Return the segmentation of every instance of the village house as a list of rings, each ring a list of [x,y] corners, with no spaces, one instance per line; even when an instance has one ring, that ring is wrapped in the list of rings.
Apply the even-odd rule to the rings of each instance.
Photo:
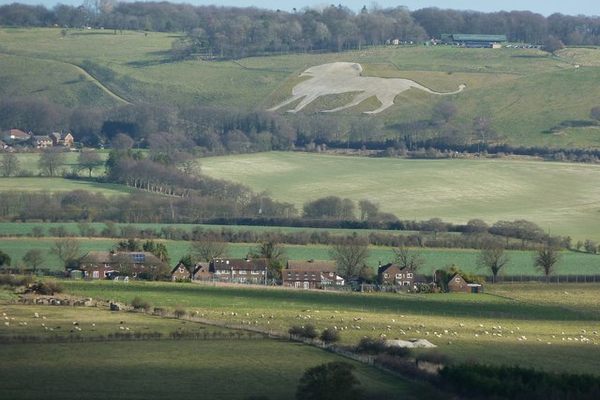
[[[413,271],[405,267],[404,268],[392,263],[389,263],[385,265],[380,265],[378,269],[378,281],[381,285],[396,286],[404,287],[410,289],[414,287],[415,279],[415,275]]]
[[[458,273],[453,275],[451,279],[448,282],[447,286],[449,292],[454,292],[475,293],[483,293],[483,285],[476,283],[469,283]]]
[[[117,276],[125,276],[138,277],[143,279],[162,275],[165,271],[168,275],[168,265],[153,254],[149,252],[131,252],[97,251],[90,251],[79,260],[78,270],[82,271],[84,278],[99,279],[111,279]]]
[[[319,289],[332,286],[343,286],[345,283],[344,279],[340,277],[336,274],[336,265],[334,261],[316,260],[301,261],[297,260],[289,260],[286,268],[282,272],[282,284],[286,287],[290,287],[308,289]]]
[[[54,144],[50,136],[41,135],[41,136],[34,135],[33,137],[32,135],[32,143],[35,148],[39,149],[43,149],[51,147],[53,147]]]
[[[171,272],[171,280],[179,282],[183,281],[187,281],[191,280],[192,275],[190,271],[186,265],[184,263],[180,262],[175,266]]]
[[[7,142],[8,143],[14,144],[26,142],[26,141],[30,140],[32,135],[21,130],[17,129],[11,129],[3,135],[3,140]]]
[[[266,283],[267,275],[267,270],[268,264],[266,259],[262,258],[250,259],[252,258],[238,259],[214,258],[210,263],[209,271],[213,274],[213,280],[224,282],[245,283],[262,284]]]
[[[53,145],[56,146],[62,145],[62,146],[70,148],[73,147],[74,143],[74,138],[71,133],[67,133],[65,134],[57,132],[53,132],[49,135],[53,142]]]
[[[192,280],[205,281],[209,281],[213,279],[213,272],[210,271],[210,263],[206,262],[198,262],[194,267],[192,274]]]

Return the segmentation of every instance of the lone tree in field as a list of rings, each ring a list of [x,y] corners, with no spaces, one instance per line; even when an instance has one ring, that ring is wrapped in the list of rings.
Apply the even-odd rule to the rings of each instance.
[[[366,239],[358,237],[355,235],[342,240],[331,247],[330,254],[333,259],[336,263],[338,273],[347,280],[349,279],[358,277],[362,268],[366,261],[369,255],[368,245]]]
[[[90,150],[84,150],[79,153],[78,159],[78,163],[81,169],[85,169],[88,170],[88,175],[91,179],[93,169],[101,166],[105,163],[100,156],[96,151]]]
[[[43,151],[40,155],[38,166],[40,170],[43,175],[52,177],[58,175],[58,168],[65,163],[65,157],[63,152],[60,149],[50,148]]]
[[[555,52],[564,48],[564,46],[563,42],[559,39],[553,36],[550,36],[543,42],[542,49],[543,50],[549,53],[554,54]]]
[[[0,160],[0,169],[2,176],[7,177],[11,176],[16,175],[19,169],[19,161],[16,155],[12,153],[5,153]]]
[[[190,243],[190,251],[194,258],[203,261],[211,261],[213,258],[226,257],[228,252],[228,243],[224,242],[220,236],[210,235]]]
[[[25,265],[32,268],[33,274],[37,273],[37,268],[44,263],[44,259],[42,251],[38,249],[32,249],[27,251],[25,255],[23,256],[22,260]]]
[[[410,250],[404,246],[400,246],[400,247],[394,250],[395,257],[395,261],[400,267],[402,269],[406,268],[410,271],[415,271],[423,265],[424,265],[425,261],[420,253]]]
[[[558,250],[554,247],[548,245],[544,245],[544,246],[538,249],[535,256],[534,263],[535,267],[544,273],[545,276],[547,277],[554,272],[555,266],[560,259],[560,254]]]
[[[336,361],[338,362],[332,362],[308,369],[301,378],[296,393],[296,400],[336,400],[341,399],[348,400],[361,399],[361,392],[357,387],[360,383],[353,373],[354,366],[346,362]]]
[[[503,247],[497,244],[493,243],[485,246],[480,252],[477,259],[477,263],[480,268],[485,268],[490,270],[492,274],[494,284],[500,271],[510,260]]]
[[[66,238],[64,239],[60,239],[55,241],[53,246],[50,251],[51,253],[56,255],[63,263],[64,267],[67,267],[78,259],[80,254],[80,245],[75,239],[71,238]]]

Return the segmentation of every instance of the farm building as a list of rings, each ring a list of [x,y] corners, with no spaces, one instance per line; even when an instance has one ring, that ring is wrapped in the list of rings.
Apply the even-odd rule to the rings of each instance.
[[[303,261],[289,260],[286,268],[282,272],[282,284],[286,287],[290,287],[308,289],[318,289],[330,286],[343,286],[345,283],[344,279],[340,277],[336,274],[336,265],[334,261],[314,260]]]
[[[443,43],[456,45],[471,48],[500,48],[503,43],[507,42],[507,38],[506,35],[495,35],[473,34],[442,34],[441,37]]]
[[[2,136],[3,140],[9,143],[21,143],[30,140],[32,135],[21,130],[17,129],[11,129]]]
[[[410,288],[414,286],[415,281],[414,272],[405,268],[403,268],[393,263],[389,263],[378,268],[378,279],[379,283],[383,285],[396,286],[400,286]]]
[[[153,254],[149,252],[120,252],[98,251],[90,251],[80,259],[76,269],[82,271],[85,278],[98,279],[112,278],[121,275],[144,278],[161,274],[165,271],[168,275],[168,265]]]
[[[266,282],[267,276],[267,260],[263,258],[251,259],[252,258],[238,259],[215,258],[210,263],[209,272],[213,273],[213,279],[218,281],[240,283],[253,283],[257,284]]]
[[[447,287],[448,285],[448,291],[451,292],[477,293],[483,293],[483,285],[476,283],[469,283],[459,274],[454,274],[448,282]]]

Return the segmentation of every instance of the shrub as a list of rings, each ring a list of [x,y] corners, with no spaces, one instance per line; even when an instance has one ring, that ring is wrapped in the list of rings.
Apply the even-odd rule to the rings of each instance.
[[[366,337],[361,339],[355,349],[357,353],[372,354],[374,355],[386,352],[387,348],[386,343],[385,345],[385,340],[381,339],[375,339],[370,337]]]
[[[385,353],[391,356],[402,358],[405,358],[410,356],[412,352],[411,353],[411,349],[405,347],[389,346],[385,349]]]
[[[46,281],[42,282],[41,281],[30,284],[27,288],[27,292],[30,292],[42,295],[52,295],[56,293],[59,293],[63,291],[63,287],[59,282],[51,280]]]
[[[313,339],[319,336],[314,326],[309,324],[310,325],[302,326],[292,326],[288,331],[289,334],[306,338]]]
[[[151,304],[147,301],[143,299],[138,296],[137,296],[132,300],[131,305],[132,305],[134,309],[147,311],[151,309]]]
[[[181,307],[177,307],[174,311],[174,314],[176,318],[180,318],[184,317],[187,313],[187,311]]]
[[[320,338],[323,342],[327,343],[331,343],[338,342],[340,339],[340,335],[338,331],[332,328],[328,328],[324,330],[323,330],[320,336]]]
[[[28,286],[33,282],[33,278],[29,275],[19,276],[8,274],[0,274],[0,285],[5,285],[13,287],[24,286]]]
[[[437,351],[430,351],[419,354],[416,358],[417,363],[420,362],[427,362],[435,364],[441,364],[445,365],[449,363],[449,357]]]

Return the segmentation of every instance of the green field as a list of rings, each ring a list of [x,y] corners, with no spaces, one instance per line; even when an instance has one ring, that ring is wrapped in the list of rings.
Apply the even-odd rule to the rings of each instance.
[[[166,332],[183,331],[191,333],[209,331],[208,339],[192,340],[157,340],[110,342],[2,344],[0,354],[0,373],[3,383],[0,387],[0,397],[8,399],[28,399],[44,397],[50,399],[104,399],[108,398],[131,399],[162,399],[167,398],[190,399],[206,398],[217,399],[242,399],[262,395],[272,399],[287,399],[293,397],[299,379],[305,369],[327,362],[345,360],[340,357],[309,346],[268,339],[249,339],[243,331],[238,338],[235,331],[194,323],[127,313],[116,313],[86,308],[0,305],[0,311],[12,318],[10,326],[0,325],[0,335],[29,335],[41,337],[50,337],[59,333],[68,336],[75,320],[83,330],[76,335],[84,337],[92,330],[91,336],[107,335],[111,332],[124,332],[118,328],[128,328],[128,332]],[[413,398],[424,389],[422,384],[409,385],[406,381],[352,361],[356,369],[356,375],[367,393],[385,398]],[[226,338],[211,335],[216,331],[233,334]],[[43,329],[42,324],[53,328],[52,332]],[[28,326],[19,326],[17,322],[27,322]],[[41,317],[33,318],[34,311]]]
[[[304,202],[328,195],[335,195],[356,200],[366,199],[379,203],[382,210],[393,213],[401,219],[422,220],[438,217],[446,221],[464,223],[473,218],[480,218],[491,224],[499,220],[525,219],[535,222],[551,234],[568,235],[577,239],[591,238],[600,240],[600,166],[594,165],[511,160],[414,160],[326,155],[307,153],[270,152],[264,153],[206,158],[202,159],[203,171],[210,176],[241,182],[258,191],[266,191],[275,199],[293,203],[301,210]]]
[[[60,178],[18,177],[11,177],[9,178],[0,178],[0,191],[9,192],[24,192],[35,191],[58,192],[78,190],[83,190],[96,193],[99,192],[107,196],[123,195],[131,193],[136,190],[123,185],[92,182],[94,181],[72,180]]]
[[[36,176],[41,174],[38,164],[40,153],[14,153],[18,160],[20,170],[29,175]],[[64,152],[64,164],[59,167],[58,169],[61,173],[64,172],[68,173],[75,172],[83,176],[88,176],[88,170],[80,169],[80,166],[78,162],[79,152]],[[92,176],[104,175],[105,171],[104,165],[96,168],[92,172]],[[108,153],[104,151],[98,151],[99,156],[104,160],[108,157]],[[1,184],[3,177],[0,181]]]
[[[490,275],[489,271],[477,267],[477,261],[478,251],[467,249],[413,249],[423,256],[425,263],[420,269],[419,273],[430,275],[437,269],[455,265],[465,271],[482,275]],[[57,271],[62,269],[60,260],[50,252],[56,238],[0,238],[0,249],[9,255],[13,261],[12,266],[18,266],[26,252],[31,249],[41,249],[45,255],[45,262],[43,266]],[[600,275],[600,255],[595,255],[584,253],[564,251],[560,260],[555,269],[555,274],[568,275]],[[540,271],[536,270],[533,265],[534,252],[529,251],[507,251],[510,261],[502,270],[500,274],[509,275],[541,275]],[[284,245],[286,257],[293,260],[324,259],[330,259],[329,247],[322,245]],[[89,251],[107,251],[114,247],[120,239],[94,238],[78,238],[82,255]],[[374,270],[380,262],[384,264],[394,260],[393,248],[371,246],[368,264]],[[180,258],[189,252],[189,242],[183,241],[161,241],[166,244],[173,267]],[[235,243],[228,246],[228,256],[236,258],[245,257],[256,245],[248,243]]]
[[[0,34],[0,53],[5,54],[0,60],[0,82],[10,82],[0,86],[0,96],[11,96],[17,89],[21,95],[41,95],[49,98],[64,97],[64,105],[70,105],[75,101],[83,105],[117,105],[123,102],[105,93],[102,86],[131,102],[159,102],[177,104],[198,104],[249,109],[266,109],[288,96],[298,74],[308,67],[335,61],[361,62],[366,76],[409,78],[438,91],[453,89],[465,82],[468,90],[452,98],[458,109],[457,122],[471,126],[474,117],[486,116],[491,119],[493,128],[511,143],[525,145],[576,147],[600,147],[600,131],[566,130],[552,134],[544,133],[564,121],[589,119],[589,110],[598,104],[598,91],[595,84],[600,78],[600,49],[566,49],[554,56],[532,49],[460,49],[443,46],[435,47],[366,48],[360,51],[324,54],[299,54],[249,58],[236,61],[210,62],[195,60],[172,62],[168,60],[168,52],[178,35],[159,33],[126,32],[119,34],[104,30],[72,31],[63,38],[59,29],[1,29]],[[410,90],[398,96],[394,106],[375,118],[382,120],[388,128],[397,123],[429,118],[439,97]],[[31,68],[46,68],[54,73],[48,80],[44,74],[22,74],[23,65],[28,65],[31,58],[36,59]],[[367,108],[363,103],[354,109],[340,114],[342,118]],[[72,65],[78,65],[87,68],[83,73]],[[372,107],[377,104],[371,99],[366,101]],[[393,136],[398,133],[389,128],[388,133]]]
[[[435,344],[455,361],[473,360],[495,364],[505,364],[559,371],[598,373],[600,369],[600,338],[597,333],[600,326],[600,317],[597,306],[600,294],[599,285],[487,285],[488,295],[454,294],[408,295],[398,294],[365,294],[234,287],[217,287],[189,284],[155,283],[139,283],[127,284],[103,281],[87,282],[64,282],[67,291],[80,295],[129,301],[135,296],[140,296],[154,304],[164,307],[178,306],[202,313],[205,318],[237,326],[253,326],[276,332],[286,332],[291,325],[312,323],[319,329],[335,326],[342,331],[342,342],[355,343],[365,335],[393,338],[423,337]],[[537,288],[534,296],[526,298],[519,297],[519,292],[531,286]],[[562,296],[574,298],[564,305],[555,301]],[[498,289],[500,296],[493,294]],[[516,291],[516,298],[510,297]]]

